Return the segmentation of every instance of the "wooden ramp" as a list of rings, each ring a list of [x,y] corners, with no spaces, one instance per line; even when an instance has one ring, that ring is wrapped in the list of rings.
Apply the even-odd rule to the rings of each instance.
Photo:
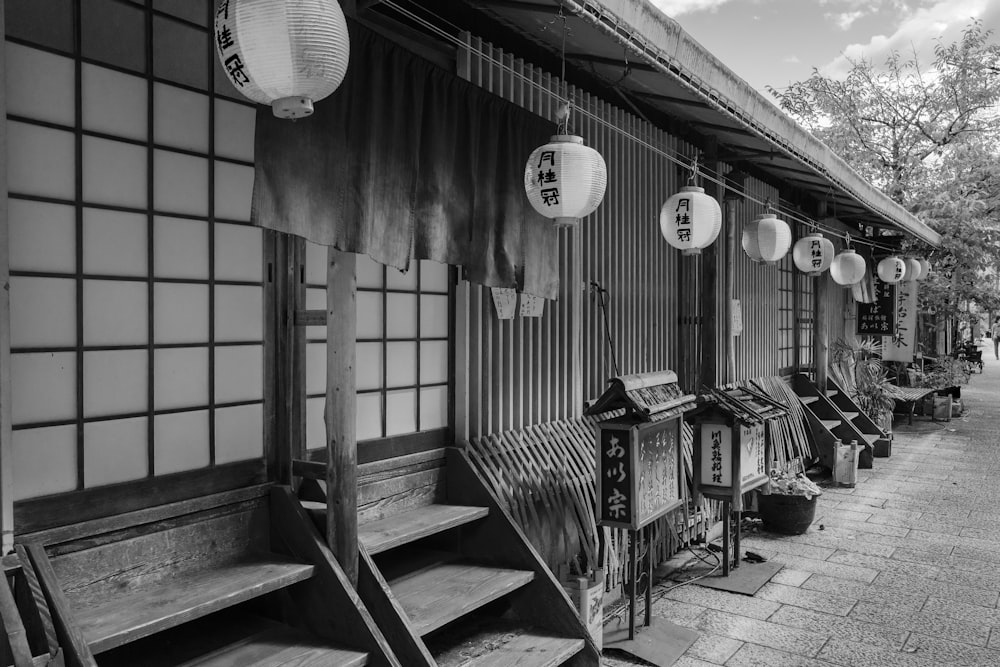
[[[408,667],[444,665],[546,667],[560,665],[599,665],[599,653],[558,582],[458,449],[442,448],[359,465],[359,593],[401,662]],[[300,487],[303,505],[318,525],[325,525],[326,506],[323,491],[324,462],[296,462],[297,473],[311,480]]]
[[[391,666],[400,665],[300,505],[287,487],[263,485],[30,535],[23,547],[37,575],[61,645],[66,649],[66,665],[163,666],[198,665],[202,667],[285,665],[325,667]]]

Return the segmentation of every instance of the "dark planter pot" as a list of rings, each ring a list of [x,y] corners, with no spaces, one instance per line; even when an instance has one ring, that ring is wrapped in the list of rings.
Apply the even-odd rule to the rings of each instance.
[[[947,387],[936,392],[936,395],[941,396],[950,396],[954,399],[961,399],[961,388],[958,386],[953,386],[951,387]]]
[[[771,494],[767,495],[761,494],[758,498],[758,511],[765,530],[775,533],[797,535],[805,533],[815,518],[816,504],[816,497],[808,499],[804,496]]]

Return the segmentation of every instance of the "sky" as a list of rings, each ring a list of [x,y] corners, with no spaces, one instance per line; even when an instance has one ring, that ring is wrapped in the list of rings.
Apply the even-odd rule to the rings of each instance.
[[[780,89],[793,82],[807,79],[815,68],[826,76],[837,77],[847,71],[846,56],[853,58],[863,57],[879,65],[893,49],[908,57],[916,49],[921,63],[932,63],[935,38],[942,37],[945,43],[955,41],[974,16],[981,19],[985,27],[994,29],[992,40],[1000,42],[1000,0],[652,0],[663,12],[677,21],[684,30],[721,60],[724,64],[773,101],[765,89],[769,86]]]

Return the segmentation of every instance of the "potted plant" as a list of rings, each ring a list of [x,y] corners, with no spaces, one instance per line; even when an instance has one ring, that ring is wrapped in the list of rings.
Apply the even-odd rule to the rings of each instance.
[[[801,534],[807,531],[815,516],[816,497],[822,494],[822,490],[802,473],[794,473],[772,469],[768,486],[768,492],[758,496],[758,511],[764,527],[767,531],[785,534]]]
[[[832,347],[830,371],[834,378],[877,426],[887,433],[892,431],[892,413],[895,402],[891,394],[891,383],[888,371],[883,364],[881,357],[881,342],[871,338],[865,338],[852,344],[839,339]]]

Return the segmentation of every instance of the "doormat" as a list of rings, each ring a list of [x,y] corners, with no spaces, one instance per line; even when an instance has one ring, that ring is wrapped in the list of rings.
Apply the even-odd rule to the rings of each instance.
[[[624,652],[659,667],[671,667],[700,636],[696,631],[676,625],[661,618],[653,618],[651,626],[636,625],[635,639],[629,640],[628,618],[613,621],[605,626],[603,640],[605,650],[615,650]]]
[[[690,582],[700,586],[752,596],[778,572],[782,569],[782,564],[771,562],[761,563],[741,563],[739,568],[731,569],[728,577],[716,574]]]

